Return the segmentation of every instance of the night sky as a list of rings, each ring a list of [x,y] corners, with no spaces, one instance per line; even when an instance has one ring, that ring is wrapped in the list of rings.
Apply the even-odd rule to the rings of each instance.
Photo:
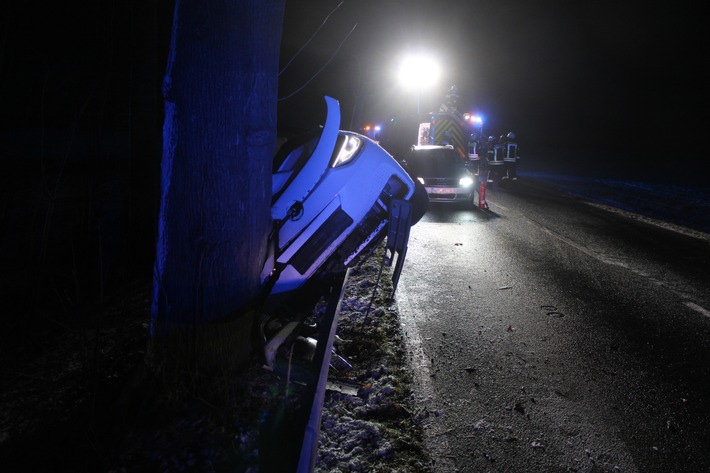
[[[707,17],[696,3],[619,0],[582,1],[568,0],[287,0],[280,67],[293,60],[280,76],[278,118],[282,135],[322,123],[324,115],[323,95],[331,95],[342,103],[342,128],[357,129],[365,123],[412,116],[416,109],[416,96],[403,90],[394,77],[395,63],[404,52],[425,51],[439,58],[444,74],[438,86],[420,95],[422,112],[437,109],[451,84],[459,87],[459,110],[483,114],[486,135],[515,131],[527,157],[560,154],[590,155],[597,159],[653,161],[656,167],[668,166],[670,155],[683,157],[670,160],[678,170],[698,169],[707,154],[703,143],[708,126],[706,53]],[[173,2],[128,0],[66,5],[7,3],[0,11],[0,99],[4,155],[25,153],[33,131],[54,129],[60,134],[70,125],[102,135],[115,131],[118,140],[130,128],[132,147],[160,129],[162,118],[160,87],[165,68]],[[105,148],[105,153],[122,153],[128,144]],[[318,31],[297,57],[293,55]]]
[[[326,93],[339,99],[343,110],[343,127],[357,128],[364,123],[414,113],[417,98],[401,89],[393,74],[395,60],[407,51],[423,50],[438,57],[444,73],[439,85],[421,96],[422,112],[437,109],[451,84],[459,87],[459,110],[480,113],[485,117],[484,132],[492,135],[514,130],[528,156],[564,155],[600,160],[626,160],[662,168],[678,160],[668,155],[681,153],[688,166],[673,165],[676,173],[697,167],[707,155],[702,144],[708,126],[705,55],[706,18],[699,9],[683,2],[520,0],[475,1],[469,0],[427,1],[414,0],[348,1],[330,0],[287,1],[281,63],[282,67],[335,10],[312,41],[281,75],[280,97],[289,96],[330,59],[328,66],[295,96],[279,102],[280,123],[312,123],[313,102]]]

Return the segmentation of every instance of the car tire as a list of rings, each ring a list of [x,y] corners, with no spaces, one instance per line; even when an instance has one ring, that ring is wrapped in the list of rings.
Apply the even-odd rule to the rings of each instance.
[[[429,198],[425,187],[415,177],[413,180],[415,187],[415,191],[411,198],[412,207],[412,220],[411,225],[416,224],[423,216],[427,212],[429,205]]]

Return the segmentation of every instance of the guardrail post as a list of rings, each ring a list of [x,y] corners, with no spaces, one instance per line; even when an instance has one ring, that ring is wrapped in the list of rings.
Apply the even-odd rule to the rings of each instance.
[[[328,303],[326,313],[320,325],[320,332],[313,362],[315,367],[319,368],[318,375],[308,420],[304,433],[302,446],[297,468],[297,473],[309,473],[314,470],[316,461],[322,411],[333,345],[340,313],[343,294],[350,270],[350,268],[338,277],[339,289],[334,284]]]

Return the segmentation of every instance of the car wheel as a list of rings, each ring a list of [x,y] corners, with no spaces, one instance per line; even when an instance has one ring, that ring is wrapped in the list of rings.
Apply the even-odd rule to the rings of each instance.
[[[425,187],[416,179],[414,179],[415,189],[413,196],[411,198],[413,208],[412,211],[412,220],[411,224],[413,225],[417,223],[427,211],[429,206],[429,198]]]

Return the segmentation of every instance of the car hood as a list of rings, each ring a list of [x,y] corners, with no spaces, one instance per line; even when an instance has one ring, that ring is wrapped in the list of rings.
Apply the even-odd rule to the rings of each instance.
[[[459,167],[455,166],[438,166],[432,163],[425,165],[408,165],[408,170],[413,177],[432,178],[447,178],[451,179],[465,177],[470,177],[471,173],[463,165]]]

